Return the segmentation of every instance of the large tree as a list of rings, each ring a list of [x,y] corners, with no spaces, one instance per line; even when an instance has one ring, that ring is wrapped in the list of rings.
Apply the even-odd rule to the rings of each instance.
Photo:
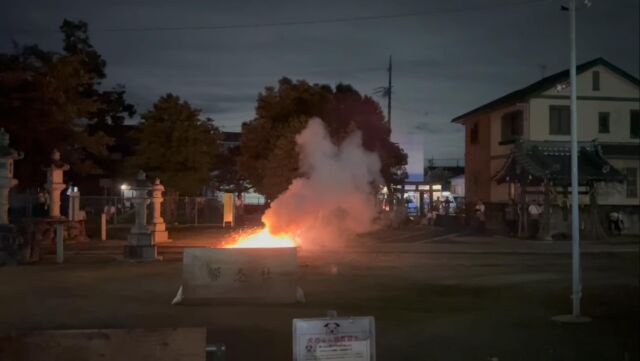
[[[134,155],[129,161],[129,170],[141,169],[153,176],[160,177],[162,181],[169,189],[184,194],[197,195],[204,186],[208,186],[212,180],[216,156],[219,152],[220,132],[211,118],[201,119],[201,110],[194,108],[187,102],[172,94],[168,94],[159,98],[150,110],[142,114],[142,121],[137,132],[138,142]]]
[[[240,154],[240,147],[236,145],[223,150],[216,155],[215,166],[215,170],[213,173],[213,186],[217,191],[234,193],[239,195],[251,189],[251,187],[246,178],[239,172],[237,164]]]
[[[398,145],[390,141],[390,130],[379,104],[370,97],[362,95],[351,86],[340,84],[333,88],[329,85],[311,84],[303,80],[293,81],[287,78],[281,78],[277,87],[267,87],[258,97],[255,119],[243,124],[243,133],[241,143],[241,154],[238,162],[240,171],[258,191],[269,199],[273,199],[287,189],[293,179],[299,176],[298,165],[298,156],[295,145],[295,135],[303,129],[310,117],[319,116],[325,123],[334,142],[339,145],[348,135],[357,130],[362,131],[364,148],[379,154],[382,164],[381,173],[387,185],[397,184],[404,179],[404,166],[406,162],[406,154]]]
[[[64,36],[64,52],[45,51],[35,45],[21,47],[16,44],[12,53],[0,54],[0,125],[10,133],[12,146],[25,152],[25,158],[16,164],[16,174],[21,186],[41,185],[44,180],[44,173],[41,168],[49,163],[52,150],[56,148],[60,150],[65,161],[70,163],[75,174],[98,174],[102,172],[99,162],[107,157],[107,148],[113,141],[105,131],[108,124],[133,114],[134,108],[124,101],[124,89],[120,86],[110,90],[101,90],[101,80],[105,78],[105,63],[89,41],[86,23],[65,20],[60,28]],[[105,118],[103,129],[89,129]]]

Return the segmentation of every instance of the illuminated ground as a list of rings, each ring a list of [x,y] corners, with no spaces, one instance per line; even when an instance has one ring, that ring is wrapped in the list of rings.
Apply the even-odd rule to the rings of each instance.
[[[108,254],[119,245],[106,246],[97,251],[68,255],[69,264],[0,268],[0,332],[37,329],[204,326],[209,329],[209,341],[225,343],[229,350],[229,360],[289,360],[291,356],[291,318],[323,316],[329,308],[341,315],[373,315],[377,320],[378,360],[486,360],[494,357],[504,360],[638,360],[640,308],[638,281],[638,244],[586,244],[584,258],[584,311],[595,319],[588,325],[559,325],[549,320],[551,316],[568,312],[570,303],[570,260],[568,243],[541,243],[514,241],[500,238],[486,239],[472,237],[424,239],[418,230],[402,230],[361,238],[351,248],[332,254],[302,254],[300,258],[300,284],[305,289],[308,303],[300,305],[276,306],[171,306],[170,302],[180,284],[181,266],[178,253],[166,251],[168,262],[137,264],[113,261]],[[220,232],[210,230],[211,237]]]

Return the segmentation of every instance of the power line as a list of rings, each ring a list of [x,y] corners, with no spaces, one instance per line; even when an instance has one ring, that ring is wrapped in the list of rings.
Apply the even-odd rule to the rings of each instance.
[[[422,16],[473,11],[497,8],[507,6],[514,6],[546,2],[549,0],[524,0],[522,1],[507,1],[490,5],[453,9],[447,9],[412,12],[384,15],[358,16],[352,17],[311,20],[303,20],[276,22],[245,24],[212,25],[190,26],[184,26],[134,27],[110,28],[96,30],[104,32],[141,32],[164,31],[197,31],[235,29],[249,29],[273,27],[281,27],[305,25],[329,24],[355,22],[416,17]]]
[[[485,10],[510,6],[516,6],[547,2],[548,0],[523,0],[521,1],[503,1],[498,3],[472,7],[409,12],[384,15],[356,16],[339,18],[333,18],[309,20],[299,20],[276,22],[252,23],[245,23],[221,25],[174,26],[129,27],[98,28],[92,31],[106,33],[129,32],[183,31],[207,31],[237,29],[254,29],[274,27],[284,27],[306,25],[315,25],[345,23],[407,18],[442,14],[468,12],[474,11]],[[45,31],[58,31],[58,29],[49,29]],[[28,31],[33,31],[33,29],[21,29]],[[9,31],[5,27],[4,31]]]

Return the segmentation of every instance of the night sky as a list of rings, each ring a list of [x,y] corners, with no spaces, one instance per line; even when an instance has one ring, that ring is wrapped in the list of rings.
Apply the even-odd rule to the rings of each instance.
[[[539,79],[544,65],[547,74],[568,68],[568,13],[559,11],[564,1],[538,0],[409,0],[391,1],[369,0],[193,1],[132,1],[2,0],[0,14],[0,52],[12,51],[12,38],[22,45],[36,43],[47,49],[61,50],[61,35],[57,29],[64,18],[88,21],[93,44],[107,61],[107,85],[125,83],[130,99],[142,113],[163,93],[173,92],[200,108],[224,130],[238,131],[242,122],[253,118],[256,95],[266,86],[275,84],[281,76],[329,84],[350,83],[363,93],[372,94],[375,88],[386,84],[388,55],[393,55],[394,67],[393,129],[398,132],[421,131],[425,138],[425,156],[439,158],[462,158],[464,150],[462,126],[449,123],[453,117],[495,98]],[[578,63],[601,56],[636,76],[639,72],[640,55],[639,0],[592,0],[592,7],[578,11]]]

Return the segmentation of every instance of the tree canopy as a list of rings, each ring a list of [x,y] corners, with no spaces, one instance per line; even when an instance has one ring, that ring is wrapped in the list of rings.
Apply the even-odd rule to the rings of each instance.
[[[238,161],[240,154],[240,147],[236,145],[223,150],[216,155],[215,166],[215,170],[213,173],[213,188],[221,192],[227,192],[234,193],[239,195],[251,189],[251,187],[247,180],[238,170]]]
[[[322,119],[335,143],[340,144],[348,135],[357,130],[362,132],[364,148],[379,154],[382,164],[381,174],[388,185],[400,183],[405,177],[406,154],[398,145],[390,141],[390,130],[378,103],[368,96],[363,96],[350,85],[339,84],[334,88],[328,85],[318,84],[310,84],[303,80],[293,81],[287,78],[282,78],[276,87],[267,87],[258,97],[255,119],[243,124],[243,131],[241,143],[241,154],[238,162],[240,171],[258,191],[269,199],[273,199],[287,189],[293,179],[299,176],[298,165],[298,156],[295,146],[295,137],[306,125],[310,117],[317,116]]]
[[[220,132],[211,118],[201,119],[201,110],[194,108],[187,102],[172,94],[166,94],[158,99],[150,110],[142,114],[142,121],[137,132],[138,144],[134,155],[129,161],[129,169],[133,171],[141,169],[150,175],[159,177],[167,188],[184,194],[197,195],[203,187],[210,184],[219,147]]]
[[[100,174],[102,170],[98,163],[107,156],[107,147],[113,142],[107,131],[113,123],[123,124],[125,117],[135,114],[135,108],[124,100],[124,87],[118,86],[112,90],[100,90],[101,82],[105,77],[106,63],[91,44],[86,23],[65,20],[60,28],[64,36],[64,52],[46,51],[35,45],[21,46],[14,44],[14,53],[0,54],[0,126],[5,128],[11,136],[12,147],[25,152],[25,159],[16,163],[16,175],[24,187],[42,184],[44,173],[41,168],[49,163],[52,150],[56,148],[60,150],[65,161],[71,164],[72,172],[83,175],[90,174]]]

